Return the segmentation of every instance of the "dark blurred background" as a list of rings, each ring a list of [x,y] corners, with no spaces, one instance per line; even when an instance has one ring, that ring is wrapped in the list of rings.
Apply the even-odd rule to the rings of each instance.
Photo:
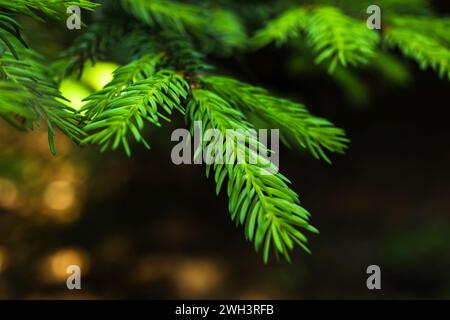
[[[0,298],[78,298],[83,299],[104,298],[286,298],[290,299],[319,298],[450,298],[450,162],[448,113],[450,93],[449,80],[439,79],[435,73],[420,71],[415,63],[405,63],[399,70],[401,81],[388,81],[379,74],[364,70],[355,73],[356,82],[349,87],[319,70],[304,70],[298,63],[298,49],[293,46],[282,49],[271,47],[233,59],[214,61],[225,71],[246,80],[263,85],[280,95],[304,102],[314,114],[326,117],[347,131],[352,142],[346,156],[332,156],[333,164],[329,165],[303,153],[281,148],[281,171],[293,181],[293,189],[299,193],[303,204],[313,215],[312,222],[322,233],[317,236],[309,236],[312,256],[298,250],[291,263],[273,261],[264,265],[261,257],[244,238],[243,230],[234,226],[228,214],[226,195],[215,196],[214,180],[206,179],[203,166],[174,166],[170,159],[171,148],[170,135],[174,129],[185,126],[181,118],[159,130],[150,130],[151,152],[136,145],[131,160],[119,152],[100,154],[96,147],[79,148],[60,134],[57,138],[58,156],[50,156],[45,129],[22,135],[0,122]],[[76,263],[82,267],[82,291],[69,291],[66,287],[66,266]],[[366,287],[366,268],[373,264],[381,266],[382,290],[369,291]],[[48,36],[44,31],[41,42],[35,41],[45,51],[59,51],[46,43]]]

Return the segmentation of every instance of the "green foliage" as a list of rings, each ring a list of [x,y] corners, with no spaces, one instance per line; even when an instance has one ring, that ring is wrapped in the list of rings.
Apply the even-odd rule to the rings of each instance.
[[[167,52],[169,53],[168,58],[170,60],[170,64],[176,68],[181,69],[188,73],[201,73],[213,68],[204,61],[205,55],[197,50],[192,42],[188,34],[184,33],[179,33],[168,31],[166,31],[161,34],[164,44],[160,44],[165,47]]]
[[[60,77],[63,78],[77,71],[79,78],[83,71],[84,65],[89,61],[93,64],[98,60],[106,56],[107,52],[120,40],[124,33],[123,28],[114,24],[105,22],[94,24],[88,28],[88,30],[75,40],[71,47],[61,54],[59,60],[54,67],[58,72]]]
[[[392,19],[392,25],[387,29],[385,37],[387,44],[393,47],[397,47],[403,52],[405,56],[412,58],[417,61],[422,69],[426,69],[430,68],[437,72],[442,77],[446,77],[450,78],[450,19],[438,19],[405,17],[399,17]]]
[[[277,257],[280,253],[289,260],[289,253],[296,243],[306,250],[306,238],[297,228],[301,228],[315,233],[319,232],[308,223],[310,214],[299,205],[298,195],[288,187],[289,180],[279,173],[274,174],[270,169],[271,164],[264,166],[265,159],[260,155],[267,151],[263,145],[259,143],[255,136],[237,132],[235,136],[237,141],[233,143],[233,152],[227,152],[226,148],[222,148],[222,158],[227,159],[226,164],[215,163],[213,166],[215,171],[214,176],[217,186],[216,191],[219,192],[226,178],[228,181],[227,191],[229,199],[229,209],[233,220],[239,225],[245,225],[245,234],[247,239],[254,242],[255,250],[262,249],[264,261],[268,262],[270,249],[274,250]],[[235,108],[226,100],[211,91],[200,89],[194,89],[192,93],[193,97],[188,107],[188,113],[193,131],[195,121],[202,121],[202,130],[215,129],[220,131],[226,137],[229,129],[250,131],[253,127],[248,123],[243,113]],[[205,150],[216,149],[218,144],[223,146],[223,142],[212,139],[208,144],[200,146]],[[237,163],[239,158],[248,160],[243,163]],[[254,157],[255,162],[248,161],[249,157]],[[262,150],[262,153],[257,154],[255,150]],[[209,174],[210,165],[206,169]]]
[[[430,67],[442,76],[448,75],[448,66],[450,62],[448,52],[450,43],[449,38],[449,18],[434,18],[426,0],[417,0],[408,4],[403,0],[382,0],[376,4],[382,8],[383,25],[381,34],[366,27],[366,8],[374,3],[367,1],[348,1],[331,0],[327,1],[309,1],[296,8],[287,10],[276,18],[268,22],[265,27],[259,30],[253,38],[253,43],[256,48],[264,46],[272,42],[280,45],[304,35],[310,48],[316,55],[316,63],[329,62],[329,69],[332,73],[338,64],[345,67],[349,65],[356,66],[364,65],[373,62],[377,45],[380,41],[380,35],[389,48],[397,47],[403,52],[405,56],[416,60],[423,69]]]
[[[408,57],[415,59],[419,64],[422,69],[432,68],[435,71],[442,77],[447,76],[450,80],[450,49],[441,44],[439,41],[407,29],[401,29],[397,30],[393,28],[387,31],[386,38],[386,42],[390,45],[399,47],[402,52]]]
[[[93,2],[95,1],[83,0],[30,0],[16,0],[12,1],[8,0],[0,0],[0,8],[38,18],[36,11],[39,11],[48,16],[55,19],[61,20],[65,20],[67,9],[70,6],[75,5],[80,7],[84,9],[91,10],[95,9],[98,5]]]
[[[183,3],[174,1],[160,0],[149,1],[143,0],[120,0],[124,9],[139,20],[145,23],[154,29],[179,33],[184,35],[188,33],[201,43],[203,51],[207,52],[214,51],[219,52],[223,55],[230,54],[233,50],[243,48],[246,44],[247,39],[244,27],[238,15],[231,11],[221,8],[206,8],[203,6],[190,3]]]
[[[12,1],[6,0],[0,0],[0,38],[6,45],[11,52],[17,57],[16,51],[10,40],[5,36],[4,32],[7,32],[12,35],[24,45],[26,45],[21,33],[21,28],[15,19],[12,18],[8,12],[18,13],[31,16],[37,19],[42,20],[38,13],[39,12],[54,19],[63,20],[66,16],[67,8],[72,5],[76,5],[87,10],[94,10],[98,5],[88,0],[79,0],[75,1],[61,0],[16,0]],[[0,42],[0,55],[3,48]]]
[[[361,18],[367,18],[366,9],[368,7],[375,4],[382,8],[382,12],[383,16],[411,14],[418,15],[431,15],[432,12],[429,0],[379,0],[375,2],[372,0],[324,0],[326,1],[318,0],[310,1],[318,5],[321,5],[325,3],[341,8],[346,11]]]
[[[164,29],[176,29],[181,30],[188,29],[199,32],[206,26],[207,20],[207,12],[199,7],[190,4],[161,0],[150,1],[142,0],[120,0],[123,8],[142,21],[153,27],[158,26]]]
[[[123,92],[123,89],[129,87],[137,81],[142,81],[154,75],[156,67],[162,60],[162,55],[158,55],[146,54],[140,58],[131,62],[128,64],[117,69],[114,73],[113,80],[109,83],[101,90],[93,94],[85,99],[88,103],[85,104],[81,110],[85,114],[88,119],[93,119],[105,110],[114,98],[121,96]]]
[[[308,10],[305,8],[298,8],[290,9],[283,13],[277,18],[267,23],[266,27],[258,31],[252,40],[255,46],[260,47],[267,45],[274,41],[279,46],[285,43],[290,39],[297,38],[304,29],[306,25],[307,14]]]
[[[8,52],[4,53],[0,60],[0,80],[5,81],[12,84],[3,86],[5,93],[1,95],[1,114],[8,122],[12,122],[23,130],[30,130],[41,121],[45,122],[48,127],[49,137],[49,143],[52,153],[56,153],[53,140],[54,133],[53,126],[60,128],[63,132],[76,141],[79,141],[84,134],[79,125],[80,119],[70,107],[61,102],[62,97],[57,88],[56,83],[52,82],[51,77],[45,65],[44,58],[35,52],[29,49],[21,49],[19,53],[23,60],[17,60],[13,55]],[[16,99],[17,102],[22,102],[15,108],[20,108],[22,111],[13,110],[7,111],[7,106],[11,104],[11,88],[17,88],[17,94],[21,93],[21,97]],[[20,119],[21,115],[26,117]]]
[[[247,36],[245,28],[240,19],[234,12],[228,10],[218,9],[212,11],[211,18],[211,24],[213,37],[216,38],[218,48],[205,49],[209,51],[217,50],[225,55],[230,55],[234,50],[246,48]]]
[[[301,147],[307,149],[317,158],[322,158],[329,162],[330,161],[323,149],[333,152],[343,153],[345,151],[347,142],[344,131],[335,127],[328,120],[311,115],[304,105],[284,99],[271,96],[266,90],[252,86],[230,78],[222,77],[205,77],[203,80],[215,91],[234,104],[251,113],[257,115],[267,123],[269,127],[280,128],[285,142],[289,145],[288,140],[293,140]]]
[[[262,46],[274,41],[279,45],[285,43],[287,40],[298,37],[302,31],[306,34],[309,45],[316,55],[316,63],[320,63],[324,61],[329,61],[330,65],[329,70],[333,72],[339,62],[342,66],[353,65],[366,64],[374,54],[375,48],[378,41],[378,35],[366,27],[365,22],[359,21],[347,16],[340,10],[334,7],[323,6],[311,9],[309,8],[298,8],[289,10],[278,18],[270,22],[265,29],[260,30],[255,36],[254,41],[257,46]]]
[[[84,15],[89,26],[62,54],[54,65],[26,46],[19,21],[22,14],[42,21],[43,15],[62,22],[67,18],[67,6],[74,5],[93,11],[98,5],[91,1],[35,0],[0,1],[0,117],[20,130],[31,130],[42,122],[48,126],[50,148],[54,153],[53,130],[57,127],[79,144],[97,144],[104,150],[122,147],[129,156],[134,141],[149,147],[146,131],[148,125],[161,126],[163,120],[170,121],[174,113],[186,114],[188,125],[193,130],[196,121],[201,120],[205,129],[216,129],[223,133],[230,129],[252,132],[255,124],[250,123],[250,115],[262,120],[266,127],[280,129],[283,142],[307,150],[315,157],[331,162],[329,153],[344,153],[348,143],[344,130],[337,128],[328,120],[315,116],[302,104],[274,96],[267,91],[230,77],[221,77],[211,64],[216,58],[226,56],[236,57],[270,44],[286,45],[302,54],[298,60],[312,68],[326,69],[335,73],[331,75],[343,88],[366,88],[363,84],[359,85],[353,70],[359,67],[372,68],[400,83],[407,77],[401,64],[384,50],[397,47],[404,55],[417,61],[422,68],[431,68],[443,76],[450,76],[450,53],[449,18],[436,18],[426,0],[382,0],[378,3],[383,9],[383,30],[377,32],[366,27],[366,9],[370,1],[346,0],[280,1],[273,5],[256,1],[248,2],[227,1],[113,0],[103,1],[96,14]],[[214,139],[199,146],[203,150],[232,161],[207,166],[207,175],[213,169],[218,192],[226,184],[229,198],[229,211],[236,224],[244,226],[247,239],[263,252],[264,261],[268,261],[270,252],[289,258],[295,243],[307,251],[304,231],[317,232],[308,222],[310,215],[300,204],[298,196],[289,186],[290,182],[259,154],[255,153],[257,149],[269,152],[255,135],[238,133],[232,155],[218,153],[219,140]],[[102,89],[86,98],[84,106],[77,113],[66,105],[57,88],[57,81],[77,70],[80,76],[86,63],[101,59],[114,60],[123,65],[114,72],[113,80]],[[239,163],[239,158],[257,160]],[[248,30],[255,36],[249,37]]]
[[[11,82],[2,80],[0,83],[0,94],[2,98],[2,106],[0,109],[0,117],[2,118],[15,127],[21,130],[24,130],[23,121],[25,118],[28,122],[33,120],[33,114],[31,109],[26,107],[27,104],[32,98],[28,91],[24,90],[24,88],[18,84]]]
[[[373,57],[378,38],[377,34],[367,28],[364,22],[357,21],[343,14],[339,9],[331,7],[320,7],[313,11],[307,25],[307,29],[308,39],[313,49],[317,53],[316,63],[320,63],[323,61],[330,61],[330,71],[333,71],[338,63],[345,67],[349,64],[354,66],[367,63],[371,57]]]
[[[4,14],[2,14],[0,10],[0,39],[6,46],[14,56],[15,58],[19,58],[13,44],[8,38],[6,34],[7,32],[11,35],[25,46],[26,46],[25,40],[23,38],[21,33],[22,29],[19,23],[8,15]],[[0,57],[5,50],[0,42]]]
[[[109,99],[108,103],[104,106],[103,110],[83,129],[91,135],[83,140],[83,144],[92,143],[96,143],[102,146],[102,151],[109,147],[115,150],[121,143],[127,154],[131,155],[130,144],[129,146],[128,137],[130,133],[138,143],[139,141],[149,149],[149,145],[141,133],[144,128],[145,120],[157,126],[161,126],[160,119],[171,121],[166,115],[171,115],[174,109],[184,114],[184,109],[181,103],[187,96],[188,90],[188,85],[180,76],[173,72],[168,70],[163,70],[143,80],[137,81],[125,87],[118,94],[113,90],[119,88],[112,85],[106,89],[106,99]],[[92,100],[99,97],[91,97]]]

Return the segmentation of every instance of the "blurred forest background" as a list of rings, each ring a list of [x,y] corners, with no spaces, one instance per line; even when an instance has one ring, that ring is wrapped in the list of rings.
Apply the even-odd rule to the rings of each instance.
[[[0,298],[77,299],[112,298],[246,298],[250,299],[381,298],[450,298],[450,173],[449,82],[438,78],[434,72],[421,72],[413,62],[385,65],[391,78],[366,70],[358,71],[357,76],[331,77],[322,70],[300,63],[294,47],[267,48],[232,59],[214,61],[225,70],[239,70],[237,76],[252,82],[262,84],[279,94],[305,103],[313,113],[327,118],[346,130],[352,142],[346,156],[332,156],[333,166],[317,161],[308,155],[281,148],[281,169],[290,178],[304,205],[313,215],[312,222],[322,233],[310,238],[311,257],[298,249],[291,263],[271,261],[267,266],[229,219],[226,195],[214,196],[214,181],[205,179],[203,166],[174,166],[170,159],[172,130],[184,126],[182,118],[150,134],[152,143],[152,151],[137,146],[131,159],[120,152],[100,154],[97,147],[79,148],[62,135],[56,136],[57,156],[49,154],[46,130],[25,134],[14,131],[4,122],[0,123]],[[24,18],[25,34],[32,34],[31,45],[54,58],[80,31],[69,32],[57,24],[41,24]],[[61,90],[76,101],[106,81],[114,65],[101,63],[86,73],[81,81],[70,79],[64,82]],[[66,266],[76,263],[82,267],[82,291],[69,291],[66,287]],[[366,288],[366,267],[373,264],[380,265],[382,272],[382,290],[370,291]],[[440,11],[450,13],[447,4],[435,2]]]

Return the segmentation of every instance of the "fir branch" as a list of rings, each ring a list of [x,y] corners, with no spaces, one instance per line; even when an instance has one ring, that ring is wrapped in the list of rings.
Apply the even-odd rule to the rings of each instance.
[[[307,13],[307,9],[302,7],[298,7],[296,8],[290,9],[283,13],[278,17],[270,21],[265,27],[258,31],[252,40],[254,46],[258,48],[265,46],[274,41],[278,47],[279,46],[285,43],[289,40],[298,37],[306,25]]]
[[[121,3],[124,9],[141,21],[144,22],[153,27],[158,26],[163,29],[183,31],[187,28],[191,30],[201,30],[205,28],[207,22],[205,10],[202,10],[201,8],[194,5],[166,0],[154,0],[150,1],[144,0],[121,0]]]
[[[34,1],[26,0],[16,0],[12,1],[8,0],[0,0],[0,9],[5,9],[14,12],[31,16],[40,19],[39,16],[37,16],[35,11],[39,11],[52,18],[59,20],[66,20],[67,16],[67,8],[70,6],[75,5],[87,10],[93,10],[99,6],[92,1],[88,0],[32,0]]]
[[[103,21],[103,22],[92,24],[87,31],[77,38],[70,47],[63,52],[54,68],[60,71],[60,77],[63,78],[77,71],[78,73],[78,77],[81,77],[86,62],[89,61],[93,64],[98,60],[104,57],[111,49],[124,35],[123,27]]]
[[[30,49],[21,49],[20,55],[24,60],[17,60],[8,52],[3,55],[0,59],[0,78],[13,83],[21,88],[21,90],[28,93],[23,96],[28,98],[26,105],[33,114],[33,119],[23,119],[27,123],[23,126],[31,130],[35,124],[39,125],[40,121],[44,121],[48,125],[49,141],[49,145],[52,153],[56,153],[53,139],[54,133],[54,126],[58,128],[75,141],[79,141],[81,137],[84,133],[79,128],[80,117],[76,115],[73,109],[61,102],[64,99],[57,88],[56,84],[51,81],[52,77],[48,69],[45,65],[45,59],[40,55]],[[0,103],[3,103],[3,96],[0,96]]]
[[[159,43],[156,35],[149,33],[145,26],[138,24],[128,32],[124,31],[120,38],[119,43],[114,43],[121,51],[125,51],[127,55],[125,59],[126,62],[130,62],[139,59],[144,55],[151,53],[161,52],[165,50],[165,46]]]
[[[129,87],[136,82],[144,80],[150,77],[155,73],[156,67],[162,60],[162,54],[157,55],[153,54],[146,54],[140,58],[131,62],[128,64],[117,69],[114,73],[113,80],[106,85],[103,89],[95,93],[83,100],[88,102],[83,106],[80,112],[85,114],[88,119],[93,119],[98,115],[105,111],[105,110],[113,99],[119,96]]]
[[[376,2],[372,0],[314,0],[310,2],[316,5],[323,5],[325,4],[339,8],[348,13],[359,18],[367,18],[367,8],[372,5],[378,5],[382,10],[383,16],[396,16],[400,14],[408,14],[421,15],[419,14],[430,15],[432,12],[430,2],[429,0],[377,0]]]
[[[28,130],[25,123],[33,121],[34,117],[32,110],[28,106],[29,101],[33,99],[32,95],[20,85],[16,83],[0,80],[0,117],[2,118],[16,128],[23,131]]]
[[[196,49],[190,36],[184,32],[165,31],[160,34],[161,41],[165,47],[168,53],[167,55],[171,65],[190,74],[201,73],[213,68],[203,61],[206,55]]]
[[[232,219],[239,225],[245,225],[245,234],[247,239],[254,242],[255,248],[258,252],[262,248],[264,261],[268,261],[270,252],[273,248],[277,257],[281,254],[288,260],[290,260],[289,254],[296,243],[306,251],[310,252],[306,246],[307,239],[299,229],[304,229],[316,233],[316,229],[309,224],[309,213],[300,206],[297,194],[288,187],[289,180],[279,173],[273,174],[262,164],[266,161],[249,146],[260,149],[264,148],[253,135],[246,135],[238,138],[231,156],[225,149],[223,156],[227,158],[226,164],[215,163],[213,166],[215,171],[214,176],[217,186],[216,190],[218,194],[227,177],[228,179],[227,190],[229,198],[229,208]],[[228,129],[241,130],[252,130],[251,126],[240,111],[234,108],[225,100],[211,91],[200,89],[194,89],[192,93],[193,98],[188,106],[188,114],[193,131],[195,121],[202,121],[203,130],[217,129],[226,137]],[[240,163],[236,162],[239,157],[248,159],[251,153],[257,160],[254,165],[248,162]],[[200,147],[206,150],[216,147],[218,141],[212,141]]]
[[[390,18],[388,22],[389,22],[390,27],[394,27],[397,29],[408,29],[434,39],[438,41],[441,41],[447,45],[450,45],[450,18],[419,17],[411,16],[396,16]]]
[[[318,64],[324,61],[329,61],[329,71],[332,72],[338,63],[344,66],[351,65],[355,66],[368,63],[374,54],[379,38],[377,33],[367,28],[364,22],[356,20],[346,15],[336,7],[328,6],[319,6],[312,9],[305,7],[290,9],[274,20],[268,23],[266,27],[258,32],[252,40],[256,47],[264,46],[273,41],[279,46],[291,39],[298,37],[302,31],[306,32],[308,43],[317,56],[315,62]]]
[[[371,66],[393,75],[392,65],[397,65],[388,59],[372,60],[380,35],[366,27],[368,0],[310,0],[298,6],[289,1],[282,1],[273,6],[254,2],[245,4],[229,1],[217,1],[128,0],[106,1],[101,13],[92,17],[94,22],[66,53],[59,65],[69,72],[82,69],[86,62],[108,57],[124,65],[115,71],[113,80],[102,89],[86,99],[86,104],[78,113],[66,106],[56,86],[54,74],[46,67],[47,61],[33,51],[24,49],[25,44],[20,26],[12,15],[28,15],[38,19],[45,15],[60,21],[67,18],[67,7],[73,4],[92,11],[96,6],[93,1],[43,0],[0,0],[0,117],[21,130],[30,130],[44,122],[48,126],[50,147],[54,153],[53,130],[58,127],[77,142],[99,144],[102,149],[123,147],[129,156],[131,139],[149,147],[144,132],[147,121],[159,127],[175,110],[185,114],[184,103],[189,99],[187,117],[192,128],[197,120],[202,120],[203,130],[218,129],[225,137],[228,129],[252,131],[253,127],[247,120],[245,113],[261,118],[267,125],[281,130],[283,142],[309,150],[316,157],[329,161],[328,152],[345,152],[348,142],[345,132],[326,120],[313,115],[301,104],[272,96],[266,90],[225,77],[205,76],[205,71],[212,68],[203,59],[210,54],[228,55],[251,44],[260,47],[274,42],[278,45],[298,39],[297,44],[305,43],[312,58],[303,63],[309,64],[327,62],[330,72],[336,68],[335,79],[355,87],[358,80],[349,66],[360,66],[372,62]],[[213,169],[218,192],[226,183],[231,217],[237,224],[244,225],[246,238],[253,242],[257,250],[263,250],[264,261],[268,261],[271,250],[288,258],[296,243],[308,251],[302,229],[317,232],[308,222],[309,214],[300,206],[297,194],[289,188],[289,180],[279,173],[273,173],[274,166],[254,150],[264,153],[268,151],[255,137],[238,131],[232,155],[217,153],[218,140],[203,142],[197,150],[213,151],[214,156],[225,156],[227,164],[217,163],[206,166],[207,174]],[[383,8],[383,37],[388,46],[397,47],[407,56],[417,61],[424,69],[431,68],[450,79],[449,19],[433,16],[427,0],[411,0],[414,5],[405,5],[405,0],[380,0],[377,4]],[[249,40],[241,16],[251,27],[281,8],[287,9]],[[404,73],[396,67],[399,78],[404,78]],[[184,70],[182,75],[170,70]],[[124,58],[116,52],[127,52]],[[123,15],[123,8],[132,18]],[[244,157],[245,163],[238,162]]]
[[[301,147],[308,150],[317,158],[322,158],[328,162],[330,161],[324,150],[340,153],[344,152],[349,141],[345,136],[344,130],[337,128],[326,119],[316,117],[310,114],[308,110],[301,104],[284,99],[273,97],[266,90],[249,85],[230,78],[208,76],[201,79],[213,90],[229,101],[235,104],[243,109],[256,114],[268,123],[276,128],[280,128],[284,138],[283,141],[289,145],[289,140],[293,140]]]
[[[144,80],[138,81],[123,89],[120,95],[112,99],[101,113],[83,129],[90,134],[86,139],[83,140],[83,144],[94,143],[102,146],[102,151],[110,147],[114,150],[121,144],[128,156],[132,153],[128,142],[130,132],[136,141],[141,143],[149,149],[149,145],[141,133],[145,125],[145,120],[157,126],[161,126],[160,119],[171,121],[164,113],[171,115],[174,109],[184,114],[182,102],[188,95],[189,86],[182,77],[170,70],[162,70],[154,75]]]
[[[450,80],[450,49],[437,40],[409,29],[397,29],[393,27],[387,30],[385,36],[385,40],[390,47],[398,47],[404,55],[417,61],[420,67],[424,70],[430,68],[436,72],[442,77],[448,77]]]
[[[27,45],[22,35],[22,28],[18,22],[14,19],[8,15],[0,12],[0,39],[6,46],[16,59],[20,58],[19,57],[12,42],[8,38],[7,33],[13,36],[17,40],[24,46],[27,47]],[[2,55],[4,50],[1,50],[3,47],[0,42],[0,56]]]
[[[342,13],[338,8],[332,7],[317,7],[312,13],[310,18],[306,26],[306,30],[308,35],[308,41],[317,55],[315,62],[320,63],[324,61],[330,61],[329,69],[331,73],[339,62],[343,66],[351,65],[355,66],[368,63],[375,53],[375,49],[379,39],[378,35],[375,31],[369,30],[364,22],[355,20]]]
[[[247,39],[245,29],[239,18],[234,12],[220,8],[209,9],[189,3],[189,4],[167,0],[154,0],[150,1],[140,0],[120,0],[124,9],[140,21],[145,23],[154,29],[168,33],[180,34],[187,37],[192,36],[201,43],[204,52],[213,52],[223,55],[228,55],[236,49],[241,49],[245,47]]]

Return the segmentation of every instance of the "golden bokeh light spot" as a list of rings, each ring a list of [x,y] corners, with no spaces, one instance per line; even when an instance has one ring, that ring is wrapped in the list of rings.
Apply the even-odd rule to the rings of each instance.
[[[6,208],[7,209],[11,209],[16,207],[18,203],[19,193],[16,184],[12,181],[7,179],[1,178],[0,179],[0,207]]]
[[[46,279],[50,281],[55,281],[57,282],[64,281],[70,276],[67,272],[67,268],[72,265],[76,265],[80,267],[82,274],[86,274],[88,270],[89,264],[88,258],[86,254],[82,251],[78,249],[62,249],[49,256],[44,260],[43,268],[42,270]]]
[[[69,209],[73,207],[75,202],[75,191],[72,184],[70,182],[62,180],[58,180],[60,181],[55,181],[49,184],[46,189],[44,195],[44,202],[46,206],[50,209],[57,211],[64,211]]]
[[[209,260],[190,260],[183,262],[175,269],[174,280],[179,292],[183,298],[197,298],[206,295],[218,287],[223,281],[224,275],[219,265],[213,261]]]
[[[81,211],[80,207],[77,203],[76,191],[74,186],[71,182],[64,180],[57,180],[50,183],[46,188],[44,192],[42,201],[44,205],[40,213],[56,221],[55,222],[67,224],[73,222],[79,218]]]

